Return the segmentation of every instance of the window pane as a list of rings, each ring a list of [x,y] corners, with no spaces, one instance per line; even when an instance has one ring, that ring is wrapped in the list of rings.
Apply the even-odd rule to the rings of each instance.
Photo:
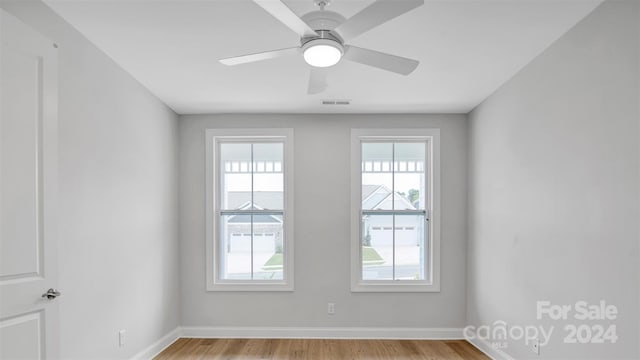
[[[221,176],[220,180],[221,204],[221,209],[246,209],[250,207],[251,199],[251,175],[250,171],[251,155],[251,144],[241,143],[220,143],[220,172]]]
[[[362,210],[383,209],[391,209],[392,203],[391,195],[392,189],[392,179],[391,165],[393,162],[393,143],[365,143],[362,143]]]
[[[220,241],[220,279],[234,279],[251,280],[251,215],[222,215],[220,218],[220,236],[222,241]]]
[[[394,189],[396,193],[394,207],[395,210],[402,210],[425,209],[425,201],[424,197],[425,191],[425,174],[424,170],[426,142],[404,143],[394,143],[395,170],[394,175]]]
[[[362,267],[362,276],[363,280],[393,280],[393,216],[389,215],[364,215],[362,218],[362,240],[361,245]]]
[[[254,249],[253,258],[254,280],[283,280],[284,257],[283,230],[283,219],[282,215],[272,215],[254,214],[253,236],[254,234],[253,243]]]
[[[424,215],[395,215],[395,280],[424,280],[425,276],[424,272],[425,266],[424,252],[426,228],[426,221]]]
[[[257,143],[253,145],[253,172],[253,192],[254,205],[258,209],[282,210],[284,203],[284,177],[282,164],[283,162],[283,152],[284,144],[280,142],[276,143]],[[278,167],[273,164],[280,164]]]

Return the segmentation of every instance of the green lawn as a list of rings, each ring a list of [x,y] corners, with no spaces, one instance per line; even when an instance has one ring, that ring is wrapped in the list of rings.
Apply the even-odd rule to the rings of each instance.
[[[362,247],[362,259],[363,265],[380,265],[384,263],[385,261],[373,247],[368,247],[364,246],[366,247]]]
[[[273,271],[282,270],[283,268],[283,254],[281,253],[275,253],[262,267],[263,270],[268,271]]]
[[[363,247],[362,250],[363,261],[363,265],[380,265],[386,262],[373,247]],[[262,270],[267,271],[275,271],[283,269],[283,253],[276,253],[262,266]]]

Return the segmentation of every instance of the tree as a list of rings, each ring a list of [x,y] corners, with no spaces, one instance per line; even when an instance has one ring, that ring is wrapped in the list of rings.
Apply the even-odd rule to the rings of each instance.
[[[371,247],[371,238],[369,226],[367,223],[366,234],[363,240],[363,246]]]
[[[410,189],[408,192],[408,198],[412,204],[419,200],[420,194],[419,195],[419,190],[415,189]]]

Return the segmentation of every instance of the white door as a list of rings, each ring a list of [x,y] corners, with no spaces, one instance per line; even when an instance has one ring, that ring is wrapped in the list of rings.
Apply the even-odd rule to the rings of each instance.
[[[53,359],[58,357],[58,300],[43,298],[43,294],[50,288],[57,289],[56,236],[56,222],[54,218],[56,212],[57,124],[57,51],[54,44],[0,8],[0,273],[0,359]]]

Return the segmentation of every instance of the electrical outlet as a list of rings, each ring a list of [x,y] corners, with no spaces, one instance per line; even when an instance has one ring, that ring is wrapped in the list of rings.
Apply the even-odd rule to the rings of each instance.
[[[540,344],[539,339],[535,339],[533,342],[532,346],[532,350],[535,354],[540,355]]]
[[[335,303],[328,303],[328,306],[327,311],[329,315],[331,315],[335,314]]]
[[[124,347],[125,343],[126,335],[126,330],[123,329],[118,332],[118,335],[119,347]]]

